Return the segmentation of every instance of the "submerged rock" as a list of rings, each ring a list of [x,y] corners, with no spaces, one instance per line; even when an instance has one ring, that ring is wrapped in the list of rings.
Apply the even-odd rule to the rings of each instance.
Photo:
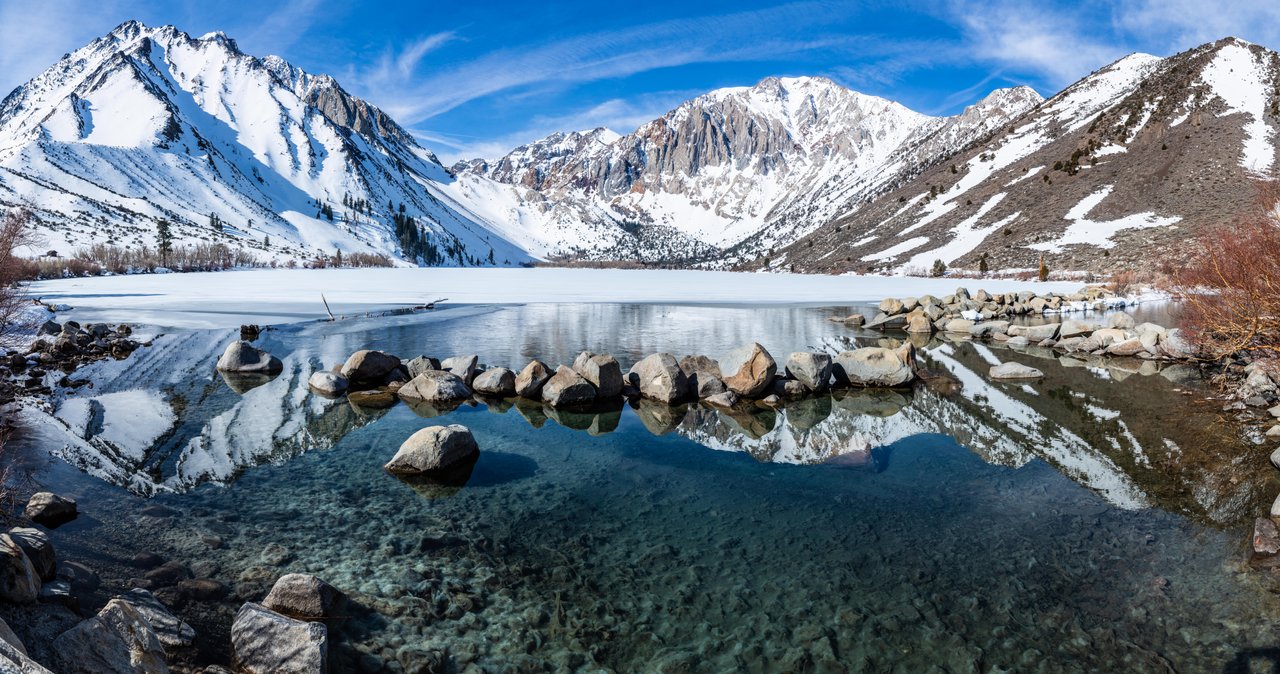
[[[533,400],[541,399],[541,392],[544,385],[551,378],[551,373],[547,365],[541,361],[535,359],[529,362],[517,376],[515,386],[517,396]]]
[[[569,367],[561,365],[556,372],[545,384],[542,388],[542,401],[552,407],[566,407],[583,406],[589,404],[595,400],[597,393],[595,387],[578,373]]]
[[[679,367],[674,357],[668,353],[655,353],[646,357],[634,365],[628,373],[628,379],[644,398],[655,400],[669,404],[683,400],[688,396],[688,379]]]
[[[720,362],[722,372],[727,373],[723,378],[725,385],[740,396],[750,398],[757,397],[767,391],[777,373],[777,364],[769,352],[760,343],[753,343],[731,350]]]
[[[322,394],[335,397],[341,395],[346,392],[349,386],[348,380],[344,377],[336,373],[325,371],[319,371],[312,374],[307,383],[311,389]]]
[[[122,599],[112,599],[97,615],[80,623],[57,638],[52,645],[59,671],[65,674],[134,674],[141,672],[160,674],[168,672],[163,645],[146,617],[134,606]]]
[[[461,425],[455,424],[447,426],[433,426],[419,430],[407,439],[401,446],[393,458],[384,467],[389,473],[413,475],[445,469],[480,452],[478,446],[470,430]]]
[[[400,364],[400,359],[393,355],[374,350],[361,350],[354,353],[349,357],[340,370],[340,374],[349,380],[351,387],[375,387],[382,384],[386,379]]]
[[[291,573],[280,577],[262,603],[267,608],[289,617],[308,620],[318,620],[334,616],[334,608],[342,595],[337,589],[313,575],[300,573]]]
[[[8,534],[0,535],[0,601],[23,604],[35,601],[39,594],[41,586],[41,580],[34,566],[22,548]]]
[[[328,631],[324,623],[299,621],[277,613],[259,604],[250,602],[243,605],[237,613],[231,629],[233,664],[236,670],[245,674],[322,674],[328,671]]]
[[[415,377],[396,392],[401,399],[411,402],[421,401],[430,403],[459,401],[467,399],[471,396],[471,391],[461,379],[452,373],[440,370],[424,372]]]
[[[30,521],[52,529],[60,527],[76,518],[78,511],[76,507],[76,501],[54,494],[49,491],[37,491],[27,502],[27,508],[21,513]]]
[[[479,393],[495,396],[506,397],[515,395],[516,387],[516,375],[510,369],[503,367],[495,367],[478,374],[472,382],[473,389]]]
[[[235,341],[228,346],[216,364],[216,369],[222,372],[264,374],[279,374],[284,368],[281,360],[245,341]]]
[[[991,367],[989,371],[989,376],[994,379],[1035,379],[1043,377],[1044,373],[1039,370],[1028,366],[1013,362],[1006,362],[996,366]]]

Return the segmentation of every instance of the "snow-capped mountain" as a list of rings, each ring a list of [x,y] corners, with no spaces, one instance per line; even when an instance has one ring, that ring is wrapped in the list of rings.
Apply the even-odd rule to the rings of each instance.
[[[494,162],[478,160],[454,165],[463,192],[494,205],[490,219],[521,220],[524,237],[511,235],[539,255],[679,262],[731,262],[789,242],[824,223],[851,212],[878,193],[916,175],[929,164],[980,139],[1042,102],[1040,96],[1027,87],[999,90],[956,117],[933,117],[914,112],[895,102],[846,89],[823,77],[768,78],[752,87],[720,89],[694,99],[622,137],[604,129],[553,136],[519,148]],[[470,180],[478,176],[511,186],[505,190]]]
[[[157,222],[169,220],[177,243],[222,242],[257,248],[266,256],[304,258],[338,250],[385,253],[409,262],[432,264],[517,264],[531,259],[522,247],[507,240],[450,193],[453,176],[385,113],[346,92],[332,77],[308,74],[276,57],[257,58],[242,53],[233,40],[218,32],[194,38],[171,26],[152,28],[131,21],[67,56],[0,102],[0,207],[29,206],[38,218],[46,247],[66,253],[92,242],[155,246]]]
[[[1149,269],[1176,263],[1194,251],[1187,237],[1245,214],[1257,203],[1253,179],[1270,176],[1277,165],[1276,127],[1280,120],[1280,54],[1234,38],[1228,38],[1166,58],[1132,54],[1085,77],[984,142],[938,163],[914,180],[753,265],[825,272],[860,270],[926,271],[937,259],[953,267],[978,268],[983,257],[991,270],[1034,268],[1043,254],[1052,269],[1084,270]]]

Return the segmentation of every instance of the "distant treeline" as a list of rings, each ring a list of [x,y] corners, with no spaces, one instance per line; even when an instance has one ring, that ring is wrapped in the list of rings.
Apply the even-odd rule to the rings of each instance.
[[[165,250],[145,246],[125,247],[106,244],[96,244],[76,250],[71,256],[48,255],[17,261],[22,266],[20,277],[26,280],[95,276],[106,273],[117,274],[155,273],[159,269],[181,272],[220,271],[241,268],[346,268],[391,267],[394,261],[382,254],[335,251],[334,255],[319,255],[303,262],[291,259],[283,262],[273,259],[264,259],[245,249],[220,243],[197,243],[188,245],[174,245]]]

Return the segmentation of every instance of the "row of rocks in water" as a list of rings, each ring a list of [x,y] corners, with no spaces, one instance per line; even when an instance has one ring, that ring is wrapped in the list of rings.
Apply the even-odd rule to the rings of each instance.
[[[982,289],[972,294],[965,288],[958,288],[955,293],[940,298],[930,295],[902,298],[886,298],[878,305],[879,313],[868,322],[860,313],[841,320],[870,328],[900,328],[915,332],[931,332],[944,329],[945,322],[956,318],[977,321],[1073,312],[1094,311],[1098,312],[1125,307],[1129,301],[1102,287],[1087,286],[1075,293],[1049,293],[1042,295],[1029,291],[991,294]]]
[[[59,562],[50,536],[36,527],[17,526],[0,535],[0,602],[19,608],[18,618],[34,617],[16,624],[24,634],[44,636],[50,643],[39,643],[40,662],[10,625],[0,618],[0,672],[31,674],[132,674],[136,673],[161,674],[170,671],[171,649],[189,649],[195,644],[196,630],[173,614],[152,591],[140,586],[109,599],[96,613],[52,634],[33,623],[48,620],[47,613],[21,608],[53,604],[64,624],[80,609],[80,593],[96,591],[100,582],[93,570],[76,562]],[[247,602],[240,608],[230,629],[233,671],[252,674],[297,673],[321,674],[328,671],[328,622],[338,618],[342,593],[313,575],[292,573],[280,576],[261,602]],[[34,495],[23,510],[23,517],[35,525],[54,528],[75,518],[78,513],[75,501],[45,491]],[[134,583],[154,585],[168,576],[186,577],[180,565],[160,564]],[[214,665],[203,670],[209,674],[226,674],[229,670]],[[159,564],[142,553],[134,564]],[[225,593],[221,592],[200,598],[217,599]]]
[[[46,374],[57,371],[68,375],[83,365],[108,358],[125,359],[143,344],[131,338],[133,329],[127,324],[112,326],[104,323],[80,324],[75,321],[67,321],[61,324],[50,320],[39,327],[36,338],[27,349],[7,351],[0,363],[0,381],[7,382],[8,386],[0,386],[0,405],[9,402],[20,392],[35,395],[48,394],[50,390],[46,383]],[[74,380],[64,375],[57,383],[62,386],[74,387],[86,384],[86,380]]]
[[[695,354],[678,360],[670,353],[652,353],[625,371],[613,356],[582,351],[570,365],[551,366],[535,358],[518,371],[503,367],[484,367],[476,355],[458,356],[442,360],[422,355],[407,361],[381,351],[363,350],[352,354],[340,367],[314,373],[308,383],[315,392],[330,396],[374,391],[394,395],[409,403],[448,405],[470,399],[475,394],[495,398],[523,398],[542,402],[551,407],[569,409],[588,407],[621,398],[654,400],[669,405],[701,400],[712,406],[731,407],[742,401],[758,400],[769,403],[839,387],[893,387],[907,385],[918,376],[914,345],[906,344],[899,348],[865,347],[832,355],[818,352],[792,352],[781,366],[763,346],[754,342],[732,351],[719,360]],[[268,373],[280,371],[280,360],[244,341],[231,343],[216,366],[223,372]]]

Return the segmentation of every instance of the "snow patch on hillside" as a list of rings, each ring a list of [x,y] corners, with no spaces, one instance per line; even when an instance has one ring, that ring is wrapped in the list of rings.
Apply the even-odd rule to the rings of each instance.
[[[1110,239],[1120,231],[1128,229],[1139,229],[1171,226],[1180,221],[1181,217],[1160,217],[1148,212],[1129,215],[1115,220],[1104,221],[1088,219],[1087,215],[1109,197],[1114,189],[1114,185],[1106,185],[1084,198],[1067,212],[1065,219],[1072,222],[1056,241],[1031,244],[1028,248],[1050,252],[1060,252],[1068,245],[1090,245],[1105,249],[1113,248],[1116,243]]]
[[[1259,63],[1252,51],[1238,42],[1233,42],[1220,48],[1212,61],[1202,72],[1204,82],[1229,108],[1228,114],[1246,114],[1252,119],[1244,125],[1246,136],[1243,145],[1240,162],[1242,167],[1255,174],[1263,175],[1268,173],[1275,161],[1276,150],[1272,142],[1273,129],[1265,122],[1271,76],[1264,64]]]

